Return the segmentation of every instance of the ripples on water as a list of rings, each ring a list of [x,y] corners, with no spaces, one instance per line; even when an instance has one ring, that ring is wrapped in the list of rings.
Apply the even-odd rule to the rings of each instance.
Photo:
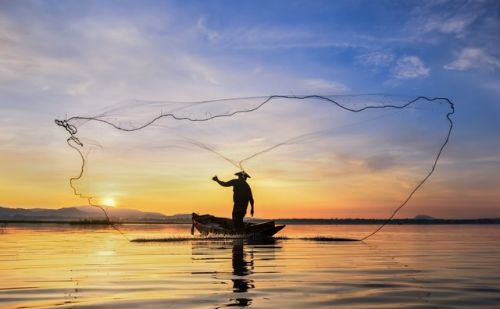
[[[383,232],[366,242],[328,242],[295,239],[314,236],[358,237],[372,230],[373,226],[290,225],[281,233],[290,238],[263,243],[252,243],[235,240],[128,243],[114,230],[106,228],[81,228],[63,225],[8,225],[0,235],[0,307],[5,308],[73,308],[122,308],[126,307],[147,308],[215,308],[248,306],[258,308],[330,308],[334,307],[385,308],[472,308],[481,307],[500,308],[500,226],[492,225],[409,226],[388,226]],[[121,227],[130,238],[153,237],[187,237],[190,225],[129,225]]]

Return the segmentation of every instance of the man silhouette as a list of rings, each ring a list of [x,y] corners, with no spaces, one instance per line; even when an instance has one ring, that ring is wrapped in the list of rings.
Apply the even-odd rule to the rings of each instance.
[[[249,185],[246,181],[246,179],[251,177],[246,172],[242,171],[234,174],[238,176],[237,180],[236,178],[226,182],[219,180],[217,176],[213,176],[212,180],[216,181],[220,185],[226,187],[233,186],[233,200],[234,204],[233,206],[232,217],[234,225],[235,230],[239,232],[244,232],[244,226],[243,219],[245,215],[247,210],[248,205],[249,201],[251,205],[251,215],[254,216],[254,202],[252,193],[251,189]]]

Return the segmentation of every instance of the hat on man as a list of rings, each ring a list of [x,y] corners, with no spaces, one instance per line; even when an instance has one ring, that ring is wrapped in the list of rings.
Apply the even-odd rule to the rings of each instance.
[[[245,171],[241,171],[236,173],[233,175],[242,176],[246,178],[251,178],[249,174],[248,175]]]

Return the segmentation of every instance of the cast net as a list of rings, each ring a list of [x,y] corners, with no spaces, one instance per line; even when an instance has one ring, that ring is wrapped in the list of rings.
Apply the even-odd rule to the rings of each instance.
[[[215,175],[226,180],[241,169],[253,177],[249,180],[256,200],[256,217],[265,218],[315,217],[320,218],[355,218],[364,217],[392,219],[432,175],[453,128],[451,116],[454,112],[453,102],[446,98],[410,97],[382,95],[292,96],[275,95],[266,97],[253,97],[191,102],[142,101],[134,100],[119,103],[93,114],[73,116],[55,121],[69,132],[68,144],[80,155],[81,170],[69,180],[75,194],[87,200],[88,204],[99,207],[110,194],[119,201],[120,206],[146,210],[160,210],[165,213],[208,213],[228,217],[232,204],[231,197],[209,180]],[[362,239],[370,237],[380,229],[382,225]]]

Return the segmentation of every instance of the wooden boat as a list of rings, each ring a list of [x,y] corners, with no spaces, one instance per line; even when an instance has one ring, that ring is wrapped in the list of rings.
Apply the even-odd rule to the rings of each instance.
[[[203,235],[215,234],[224,235],[232,235],[241,236],[247,238],[267,238],[271,237],[284,228],[286,225],[276,225],[274,221],[270,221],[261,223],[244,223],[245,227],[243,232],[239,231],[235,231],[232,219],[217,217],[210,215],[199,215],[193,212],[192,217],[192,234],[194,233],[194,229],[198,230]]]

